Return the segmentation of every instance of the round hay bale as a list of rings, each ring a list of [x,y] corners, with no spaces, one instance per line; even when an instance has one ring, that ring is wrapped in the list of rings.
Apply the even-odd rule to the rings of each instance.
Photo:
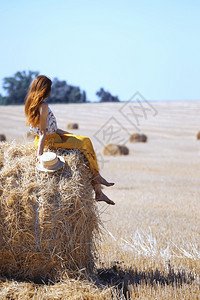
[[[79,127],[78,123],[68,123],[67,125],[67,129],[78,129]]]
[[[70,274],[84,268],[88,271],[91,271],[94,265],[93,255],[99,231],[99,216],[96,203],[93,196],[93,188],[91,184],[91,173],[88,161],[80,151],[76,150],[57,150],[56,153],[63,156],[66,162],[64,168],[54,173],[47,173],[38,171],[35,166],[36,160],[36,150],[34,145],[24,144],[5,143],[0,146],[0,230],[1,234],[0,239],[0,276],[4,276],[21,279],[40,280],[59,280],[64,272]]]
[[[6,141],[6,136],[4,134],[0,134],[0,142],[2,142]]]
[[[199,131],[196,136],[197,140],[200,140],[200,131]]]
[[[35,138],[35,134],[34,136],[30,131],[27,131],[26,135],[27,139],[33,140]]]
[[[144,134],[135,133],[131,135],[129,139],[129,142],[133,143],[134,142],[147,142],[147,136]]]
[[[126,146],[122,145],[114,144],[109,144],[104,147],[103,154],[109,156],[114,156],[127,155],[129,154],[129,150]]]

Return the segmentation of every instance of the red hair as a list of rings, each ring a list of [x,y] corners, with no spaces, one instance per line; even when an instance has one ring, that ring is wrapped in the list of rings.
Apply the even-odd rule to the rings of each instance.
[[[42,103],[49,95],[51,91],[51,89],[52,81],[47,77],[43,75],[39,75],[33,80],[31,84],[28,92],[25,99],[25,114],[27,118],[27,125],[31,125],[34,127],[38,126],[39,124],[40,117],[39,108]]]

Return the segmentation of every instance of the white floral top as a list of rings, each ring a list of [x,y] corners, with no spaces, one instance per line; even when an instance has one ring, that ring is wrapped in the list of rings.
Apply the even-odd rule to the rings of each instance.
[[[55,132],[56,132],[57,128],[57,124],[56,119],[53,113],[49,107],[48,108],[49,112],[47,117],[47,121],[46,134],[49,135]],[[39,131],[40,131],[39,127],[33,127],[31,124],[30,127],[30,132],[34,135],[39,135]]]

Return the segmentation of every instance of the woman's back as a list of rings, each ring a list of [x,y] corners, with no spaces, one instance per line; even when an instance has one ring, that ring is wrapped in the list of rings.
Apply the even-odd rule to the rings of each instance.
[[[48,105],[47,125],[46,123],[46,135],[49,135],[55,132],[56,132],[57,128],[57,124],[56,119],[52,111]],[[39,125],[38,123],[38,126],[34,127],[35,126],[30,125],[30,132],[34,135],[39,135],[40,130]]]

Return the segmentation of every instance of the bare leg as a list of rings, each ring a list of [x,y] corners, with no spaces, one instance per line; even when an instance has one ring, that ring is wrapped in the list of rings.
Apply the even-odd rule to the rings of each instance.
[[[115,185],[114,184],[114,183],[109,182],[104,178],[101,176],[99,172],[95,171],[94,172],[94,179],[95,183],[102,184],[108,187]]]
[[[111,200],[103,193],[101,189],[101,185],[99,184],[94,184],[93,187],[94,187],[95,195],[95,200],[98,201],[102,201],[106,202],[106,203],[111,205],[115,205],[115,203]]]
[[[98,173],[99,177],[99,179],[100,183],[108,187],[115,185],[114,184],[114,183],[109,182],[104,178],[99,174],[101,173]]]

